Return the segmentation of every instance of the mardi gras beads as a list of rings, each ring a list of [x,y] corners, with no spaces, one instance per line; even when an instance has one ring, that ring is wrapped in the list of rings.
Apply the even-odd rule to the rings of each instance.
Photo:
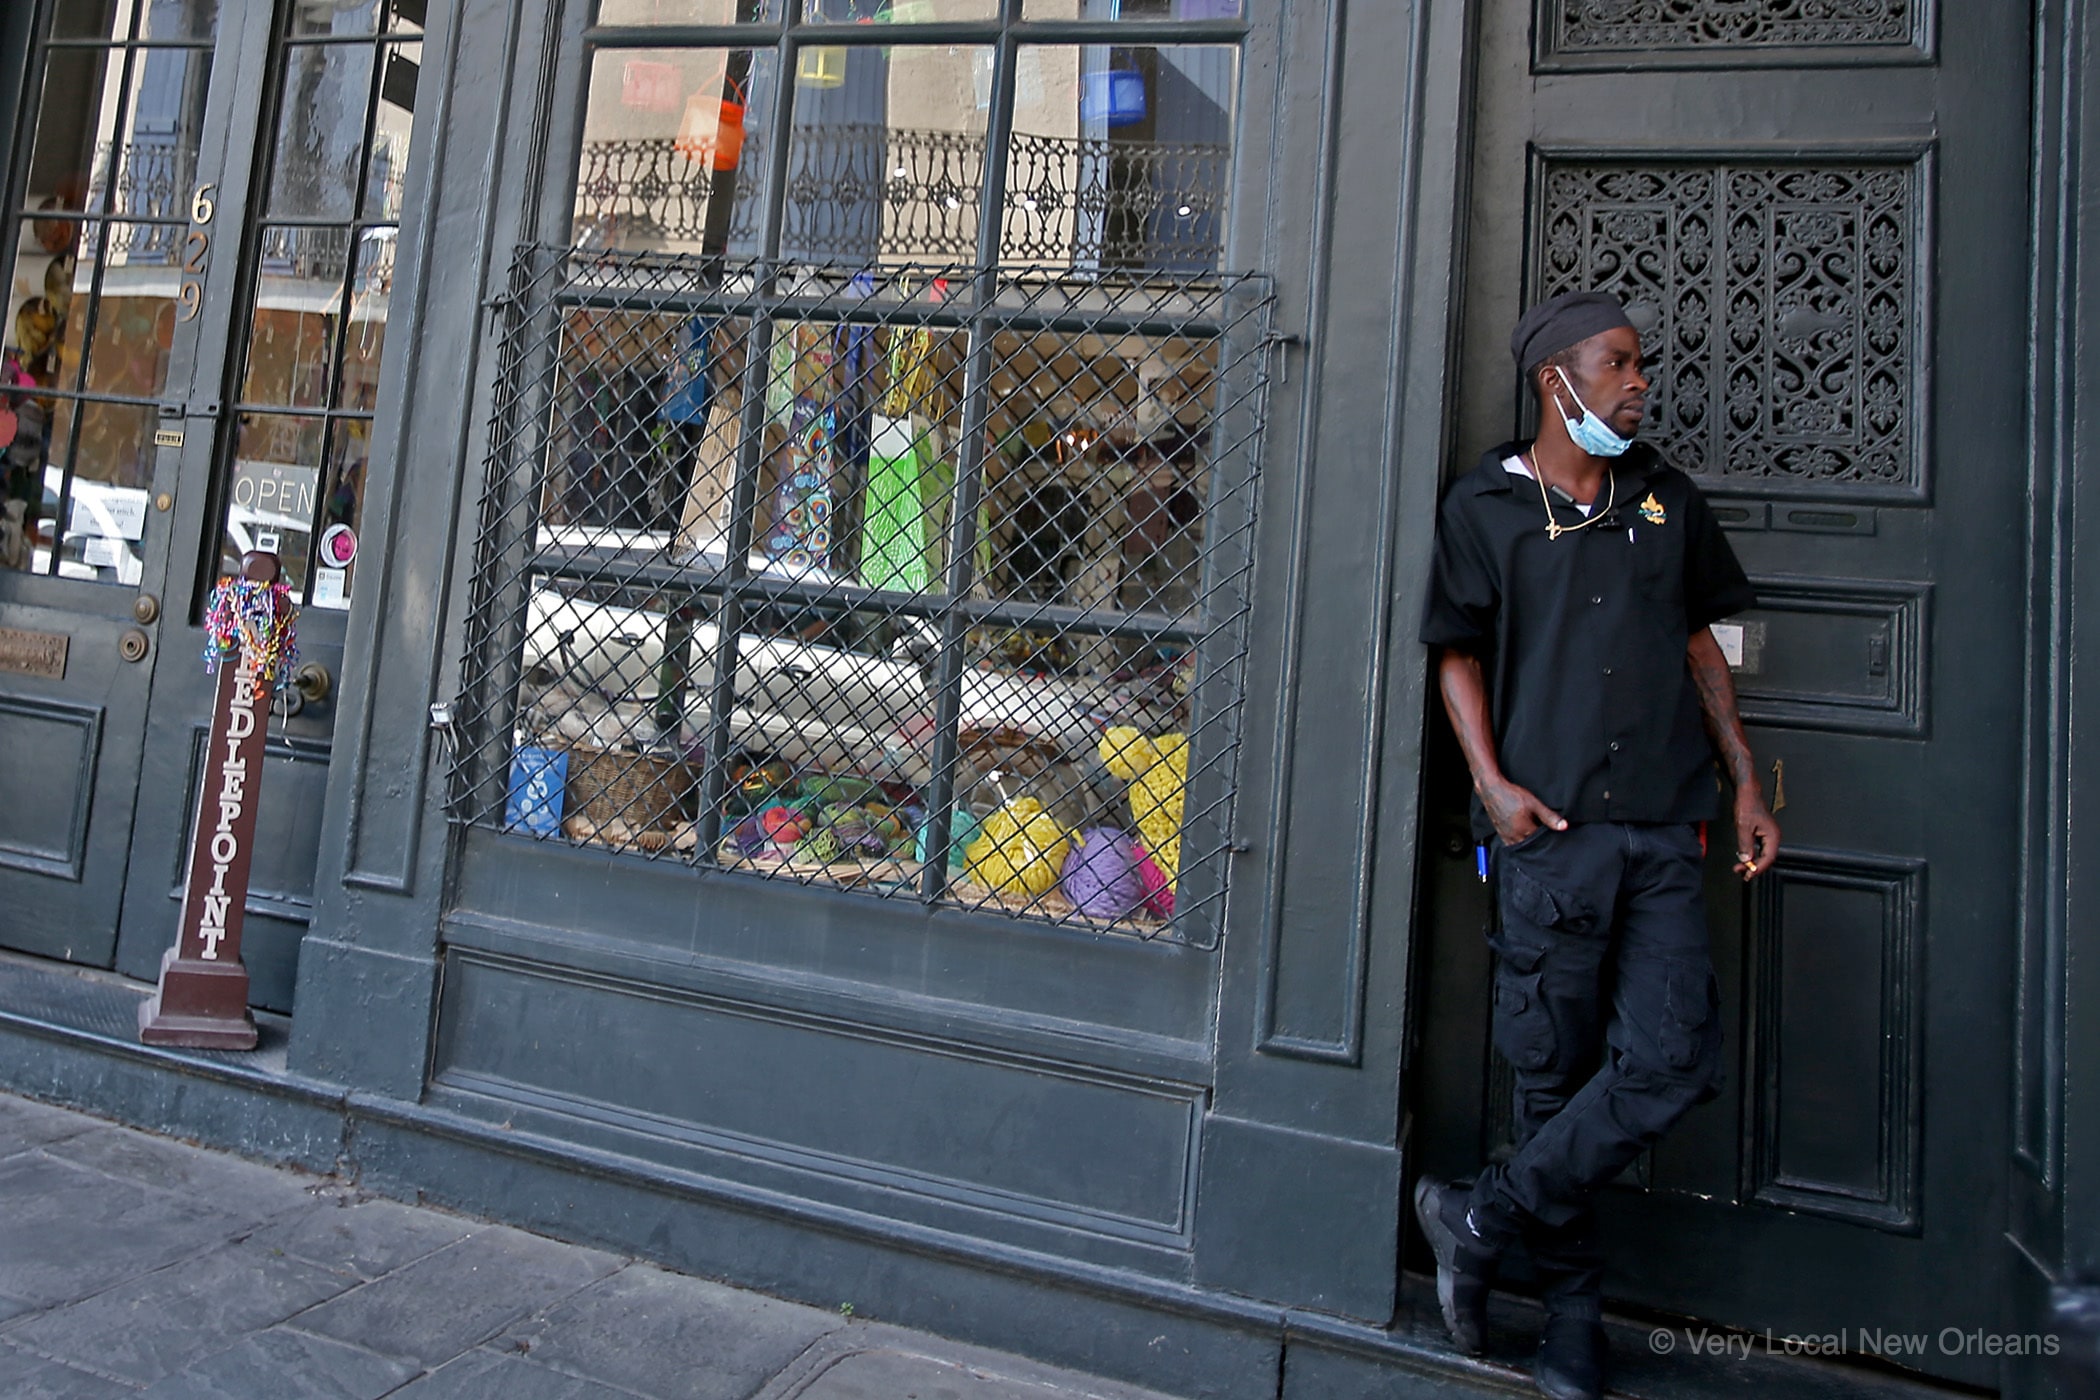
[[[206,642],[203,654],[207,673],[216,673],[221,663],[246,656],[258,681],[287,685],[297,660],[296,633],[297,607],[292,603],[290,587],[282,582],[266,583],[252,579],[232,577],[221,580],[211,595],[205,617]]]

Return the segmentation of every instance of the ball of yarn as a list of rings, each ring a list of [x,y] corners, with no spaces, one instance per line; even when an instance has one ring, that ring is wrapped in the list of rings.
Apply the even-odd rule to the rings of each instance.
[[[1137,861],[1137,872],[1143,888],[1143,903],[1147,912],[1159,919],[1170,919],[1174,911],[1175,896],[1172,882],[1157,862],[1148,854],[1142,842],[1134,844]]]
[[[1094,918],[1122,919],[1137,909],[1146,897],[1146,888],[1141,877],[1135,844],[1127,834],[1114,828],[1099,827],[1082,830],[1062,865],[1063,892],[1079,912]]]
[[[976,840],[967,849],[966,878],[1001,895],[1034,899],[1046,894],[1057,884],[1069,843],[1064,829],[1044,813],[1039,800],[1021,796],[1001,806],[986,819]]]

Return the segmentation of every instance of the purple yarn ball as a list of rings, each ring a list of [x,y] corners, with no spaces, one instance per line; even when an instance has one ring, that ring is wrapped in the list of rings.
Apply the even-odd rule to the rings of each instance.
[[[1126,833],[1105,826],[1083,830],[1073,843],[1061,870],[1064,894],[1081,913],[1094,918],[1122,919],[1137,909],[1146,896],[1139,870],[1139,858],[1133,841]]]

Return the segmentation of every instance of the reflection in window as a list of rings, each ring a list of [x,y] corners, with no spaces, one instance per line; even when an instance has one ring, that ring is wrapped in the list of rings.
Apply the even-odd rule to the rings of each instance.
[[[0,342],[0,566],[135,587],[153,514],[145,508],[154,469],[155,402],[167,392],[182,248],[195,172],[217,6],[208,0],[61,0],[47,10],[48,34],[68,41],[62,47],[40,43],[31,56],[29,118],[15,156],[24,176],[19,203],[0,218],[0,259],[8,292]]]
[[[1097,45],[1027,45],[1017,50],[1005,188],[999,199],[1001,257],[1051,268],[1216,270],[1223,255],[1238,52],[1232,45]],[[816,261],[974,259],[984,203],[996,50],[990,46],[896,44],[802,48],[791,71],[793,122],[783,191],[781,256]],[[745,255],[758,252],[778,66],[769,50],[604,49],[594,55],[576,187],[574,240],[582,246]]]

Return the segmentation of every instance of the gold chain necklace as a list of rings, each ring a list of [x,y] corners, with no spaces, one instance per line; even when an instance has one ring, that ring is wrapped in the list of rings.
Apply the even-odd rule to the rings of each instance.
[[[1563,526],[1555,519],[1543,475],[1534,458],[1526,453],[1523,458],[1539,488],[1547,519],[1546,528],[1550,541],[1555,541],[1563,535],[1574,533],[1593,525],[1610,513],[1615,503],[1616,473],[1607,469],[1609,493],[1606,506],[1600,511],[1594,511],[1577,526]]]

